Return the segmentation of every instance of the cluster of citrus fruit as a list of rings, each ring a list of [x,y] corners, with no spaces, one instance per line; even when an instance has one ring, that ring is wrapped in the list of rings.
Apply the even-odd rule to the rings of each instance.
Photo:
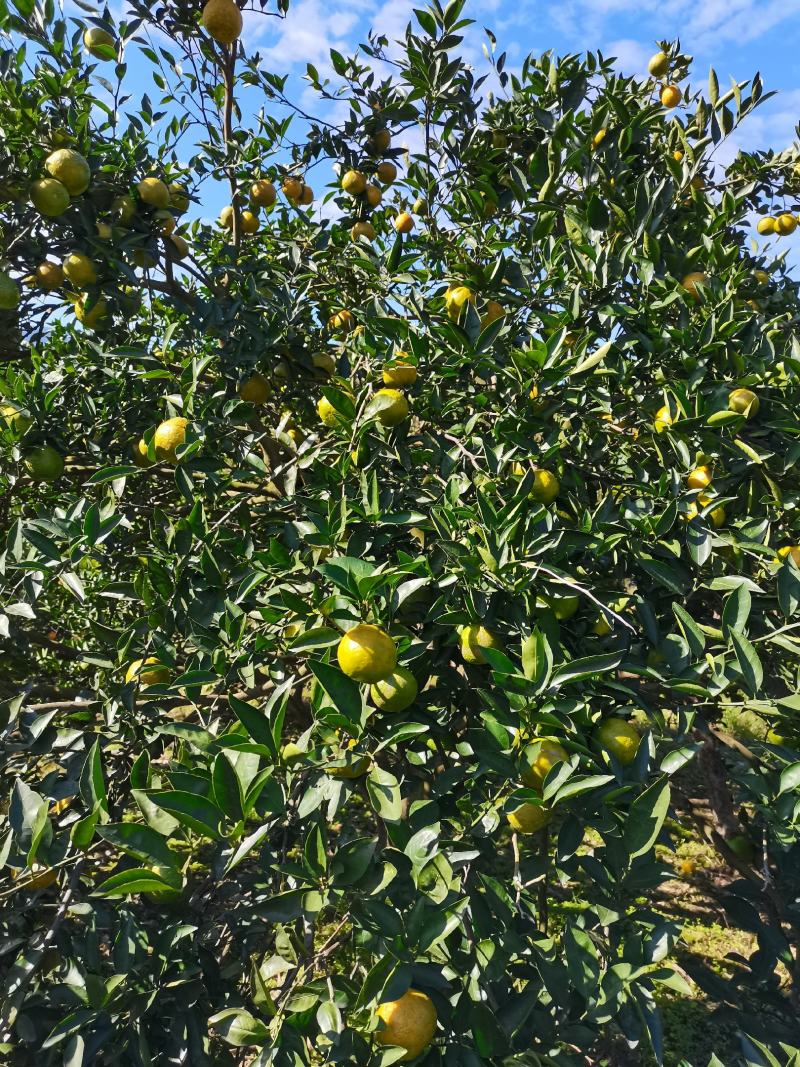
[[[22,280],[27,287],[48,293],[64,290],[78,320],[88,329],[100,329],[108,323],[111,308],[102,290],[104,281],[119,276],[112,263],[121,241],[134,235],[140,237],[129,250],[131,265],[142,268],[154,267],[158,259],[153,249],[153,239],[163,239],[168,257],[179,261],[189,254],[189,246],[184,236],[176,232],[177,218],[189,208],[189,196],[179,183],[168,184],[156,176],[145,176],[134,188],[113,198],[106,212],[98,212],[93,202],[83,199],[81,215],[67,217],[67,224],[74,233],[77,245],[58,262],[48,258],[31,265]],[[91,168],[85,156],[73,148],[60,147],[50,153],[45,160],[43,175],[32,182],[29,193],[32,205],[43,218],[50,221],[61,218],[76,199],[85,197],[92,180]],[[20,283],[5,270],[0,272],[0,311],[15,310],[21,298]],[[94,217],[93,232],[82,232],[86,213]],[[113,292],[121,302],[126,295],[115,283]],[[134,290],[128,290],[127,297],[135,297]]]
[[[670,58],[665,52],[661,51],[652,56],[648,63],[648,71],[653,78],[662,81],[659,98],[663,107],[669,110],[673,109],[679,105],[684,97],[679,85],[669,79],[671,65]]]
[[[390,160],[375,162],[375,157],[388,151],[391,145],[391,133],[386,127],[377,128],[368,141],[364,160],[356,166],[345,171],[340,180],[341,189],[352,199],[354,220],[350,230],[352,240],[356,242],[360,239],[374,240],[376,233],[375,227],[369,216],[382,203],[383,187],[390,186],[397,178],[397,166]],[[413,215],[404,209],[394,216],[393,223],[394,229],[401,234],[409,234],[415,226]]]

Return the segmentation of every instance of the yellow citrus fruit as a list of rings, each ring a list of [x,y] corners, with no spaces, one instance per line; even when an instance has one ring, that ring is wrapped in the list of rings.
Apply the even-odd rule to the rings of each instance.
[[[448,289],[444,296],[445,304],[450,318],[454,320],[458,319],[464,307],[469,303],[475,301],[475,295],[472,290],[465,286],[455,286]]]
[[[557,497],[560,490],[560,483],[557,477],[549,471],[537,468],[534,472],[534,483],[530,494],[533,499],[545,504],[549,504]]]
[[[409,405],[407,399],[402,391],[392,388],[380,388],[375,395],[375,400],[380,403],[376,408],[376,418],[383,425],[389,427],[397,426],[407,418],[409,413]]]
[[[90,27],[83,34],[84,45],[89,53],[94,57],[103,60],[109,58],[99,50],[103,47],[109,47],[114,48],[116,44],[114,37],[108,32],[99,27]]]
[[[369,771],[371,764],[371,758],[368,754],[357,755],[350,752],[344,752],[337,758],[336,762],[327,764],[324,768],[324,773],[331,778],[350,780],[363,776]]]
[[[762,235],[770,235],[776,232],[776,219],[771,216],[766,216],[758,221],[757,226],[757,232]]]
[[[382,375],[385,385],[396,387],[406,387],[414,384],[418,374],[417,367],[408,361],[408,355],[399,349],[393,357],[392,362],[384,366]]]
[[[719,505],[708,512],[708,516],[715,528],[719,528],[725,523],[727,515],[723,506]],[[698,495],[697,502],[698,506],[704,508],[713,502],[714,497],[710,495],[702,493]]]
[[[551,814],[544,806],[535,804],[531,802],[523,802],[513,809],[507,812],[506,817],[509,824],[514,831],[523,834],[533,834],[544,828],[551,821]]]
[[[149,458],[147,444],[143,438],[131,445],[131,453],[132,461],[137,467],[144,468],[151,466],[151,462]]]
[[[376,207],[381,203],[382,197],[382,192],[378,185],[372,184],[368,184],[366,187],[365,192],[367,203],[372,207]]]
[[[155,453],[159,460],[171,463],[177,463],[176,449],[185,443],[186,437],[186,429],[190,421],[183,417],[174,417],[162,422],[156,429],[153,440]]]
[[[24,456],[24,462],[32,481],[50,483],[55,482],[63,472],[64,466],[64,458],[56,449],[49,445],[45,445],[30,451]]]
[[[157,209],[164,209],[168,208],[170,201],[170,194],[169,189],[165,183],[160,179],[149,175],[137,184],[137,190],[141,201]]]
[[[384,184],[390,184],[396,180],[397,176],[397,167],[392,163],[387,161],[379,164],[376,170],[376,174],[379,180]]]
[[[254,212],[247,210],[243,210],[240,215],[241,228],[243,233],[247,235],[254,235],[259,229],[260,224],[258,217]]]
[[[780,547],[777,551],[778,556],[782,559],[790,558],[800,569],[800,546],[796,545],[788,545]]]
[[[460,648],[463,659],[469,664],[486,664],[486,659],[482,650],[489,648],[502,651],[504,646],[499,637],[480,624],[472,624],[463,627],[460,632]]]
[[[521,777],[524,784],[532,788],[540,789],[547,775],[553,767],[569,758],[569,754],[559,742],[552,738],[543,738],[535,740],[524,748],[521,759]]]
[[[669,66],[669,58],[663,51],[659,51],[651,57],[648,63],[648,72],[655,78],[661,78],[666,74]]]
[[[504,317],[506,313],[502,305],[498,302],[494,300],[489,300],[481,320],[481,329],[484,330],[489,325],[496,320]]]
[[[752,391],[746,388],[738,388],[731,391],[728,398],[728,406],[730,410],[744,415],[748,418],[758,414],[760,406],[760,401],[756,394]]]
[[[759,285],[763,286],[769,284],[770,280],[770,276],[769,273],[763,270],[758,269],[753,271],[753,278]]]
[[[366,623],[359,623],[342,637],[337,647],[337,660],[342,671],[348,676],[359,682],[376,683],[388,677],[395,670],[397,657],[395,642],[386,631],[375,625]]]
[[[44,261],[36,267],[34,273],[34,281],[38,288],[48,291],[56,290],[63,285],[64,275],[61,265],[48,261]]]
[[[250,192],[251,201],[257,206],[267,208],[275,204],[277,197],[277,192],[273,183],[267,180],[258,180],[252,184]]]
[[[663,432],[673,425],[675,418],[672,414],[668,405],[663,405],[656,413],[654,420],[654,429],[659,433]]]
[[[355,243],[361,238],[365,238],[370,241],[374,240],[376,233],[373,224],[367,221],[359,221],[354,224],[351,229],[351,238]]]
[[[145,248],[138,247],[133,249],[130,254],[131,261],[138,267],[144,269],[149,269],[155,266],[157,262],[156,256],[152,254],[152,252]]]
[[[613,628],[606,615],[605,614],[601,614],[592,625],[591,631],[595,636],[603,637],[611,633]]]
[[[681,279],[681,285],[695,301],[700,299],[700,291],[699,286],[708,286],[708,276],[702,272],[690,272]]]
[[[325,395],[317,402],[317,411],[321,420],[326,426],[331,427],[341,426],[347,422],[346,418],[334,406]]]
[[[399,1046],[407,1050],[401,1061],[409,1061],[417,1058],[430,1044],[436,1031],[437,1017],[436,1009],[428,996],[419,990],[409,989],[398,1000],[385,1002],[378,1005],[376,1014],[383,1024],[382,1028],[376,1031],[375,1038],[379,1044]]]
[[[187,211],[190,204],[190,198],[185,188],[177,183],[173,182],[168,185],[168,189],[170,196],[170,209],[177,215],[181,215]]]
[[[412,211],[418,215],[423,215],[428,213],[429,207],[428,200],[424,197],[418,197],[412,206]]]
[[[635,758],[640,740],[640,735],[627,721],[612,716],[602,721],[595,731],[594,736],[601,748],[610,753],[623,765],[630,764]]]
[[[7,402],[0,405],[0,416],[9,428],[16,434],[20,435],[26,432],[32,424],[32,421],[26,413],[14,402]]]
[[[324,379],[334,374],[336,370],[336,362],[334,356],[328,352],[317,352],[312,355],[312,361],[315,369],[321,373],[317,377]]]
[[[95,330],[101,329],[107,324],[109,310],[105,298],[101,297],[91,304],[88,297],[85,293],[74,305],[75,314],[79,322],[88,329]]]
[[[675,150],[673,153],[673,158],[678,162],[682,162],[685,153],[681,150]]]
[[[112,203],[112,210],[115,214],[119,222],[124,226],[129,225],[133,220],[136,214],[136,204],[132,197],[127,195],[123,195],[115,198]]]
[[[0,310],[6,311],[13,310],[18,306],[20,299],[20,291],[18,283],[5,271],[0,271]]]
[[[174,257],[181,260],[188,256],[190,249],[188,242],[182,235],[176,234],[172,234],[169,238],[168,247]]]
[[[775,222],[775,232],[779,235],[784,236],[791,235],[797,229],[798,221],[795,216],[787,212],[778,216]]]
[[[271,394],[271,389],[269,384],[265,377],[258,372],[254,372],[250,377],[239,386],[238,392],[241,399],[248,402],[258,405],[264,404]]]
[[[32,183],[30,194],[32,204],[41,215],[48,217],[55,217],[63,213],[70,206],[70,196],[66,187],[59,181],[53,178],[42,178]]]
[[[218,44],[229,45],[238,39],[241,33],[243,24],[242,15],[236,3],[231,0],[207,0],[202,13],[202,25],[208,33]]]
[[[597,148],[601,145],[605,138],[607,134],[606,128],[600,128],[594,135],[592,139],[592,144],[593,148]]]
[[[300,196],[299,203],[303,206],[310,206],[313,202],[314,196],[312,188],[304,182]]]
[[[85,158],[79,152],[66,148],[57,150],[49,155],[45,163],[45,168],[49,175],[63,184],[71,196],[81,195],[89,186],[91,174],[89,166]]]
[[[348,332],[354,328],[355,324],[354,318],[351,312],[345,308],[332,314],[329,318],[327,324],[329,331],[334,332]]]
[[[418,693],[418,685],[412,673],[406,668],[398,665],[393,672],[386,677],[372,685],[370,689],[370,696],[376,707],[383,711],[395,713],[405,710],[414,702]]]
[[[174,216],[171,211],[164,209],[159,209],[154,214],[153,219],[155,232],[159,235],[164,237],[169,236],[173,233],[176,225]]]
[[[410,233],[414,227],[414,220],[409,213],[404,211],[398,214],[395,218],[393,223],[395,228],[398,233],[405,234]]]
[[[712,473],[711,468],[707,465],[702,465],[689,472],[687,476],[687,486],[691,489],[705,489],[712,483]]]
[[[377,131],[370,139],[369,146],[372,152],[377,154],[387,151],[391,143],[391,135],[389,130],[385,128]]]
[[[222,227],[226,229],[233,229],[234,209],[232,205],[226,205],[221,210],[219,218],[219,222]]]
[[[92,261],[87,255],[77,252],[71,252],[64,260],[62,264],[63,273],[72,284],[81,288],[94,284],[97,280],[97,275],[95,267]]]
[[[282,190],[287,199],[294,201],[299,201],[302,197],[304,185],[303,181],[299,178],[290,176],[283,181]]]
[[[551,610],[555,616],[560,621],[566,621],[574,616],[578,610],[580,605],[580,597],[577,595],[555,596],[551,595],[544,595],[537,599],[537,609],[545,608]]]
[[[364,175],[361,171],[351,169],[344,174],[341,180],[341,188],[350,195],[354,196],[361,195],[366,190],[366,179]]]
[[[681,103],[682,97],[681,90],[678,85],[670,84],[663,87],[660,98],[663,106],[668,109],[672,109],[676,107]]]
[[[170,670],[155,657],[148,657],[144,660],[138,660],[131,662],[126,671],[125,678],[126,683],[136,680],[141,686],[148,686],[167,683],[170,679]],[[156,665],[151,667],[150,663]]]

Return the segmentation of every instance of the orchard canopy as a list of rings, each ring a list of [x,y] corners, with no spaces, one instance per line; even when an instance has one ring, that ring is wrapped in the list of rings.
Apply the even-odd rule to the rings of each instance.
[[[629,78],[605,55],[530,56],[511,72],[489,31],[481,73],[461,59],[463,34],[476,35],[464,0],[418,10],[400,42],[374,34],[352,59],[333,51],[329,69],[291,80],[249,49],[234,1],[131,3],[120,22],[81,3],[66,16],[51,0],[0,0],[0,1059],[13,1067],[390,1064],[403,1060],[450,1067],[687,1063],[783,1067],[800,1064],[800,514],[800,300],[788,260],[800,205],[799,150],[736,152],[726,142],[769,95],[759,79],[707,83],[677,42],[655,42],[649,69]],[[723,933],[718,960],[687,950],[695,901]],[[246,20],[286,18],[289,0],[262,0]]]

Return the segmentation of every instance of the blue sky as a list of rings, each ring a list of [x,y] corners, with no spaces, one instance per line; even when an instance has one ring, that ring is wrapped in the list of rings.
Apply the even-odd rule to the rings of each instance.
[[[623,72],[645,74],[647,61],[659,40],[680,38],[682,50],[695,57],[691,80],[705,89],[709,67],[714,66],[724,91],[732,75],[743,81],[759,70],[766,89],[779,90],[779,95],[760,108],[715,158],[725,164],[740,147],[785,149],[797,140],[796,129],[800,116],[800,0],[467,0],[463,14],[476,22],[466,34],[461,54],[482,73],[487,67],[482,51],[485,26],[492,29],[498,37],[498,51],[508,52],[507,70],[520,65],[525,55],[551,49],[560,54],[600,49],[606,56],[616,56]],[[345,54],[353,53],[370,28],[392,39],[400,38],[416,7],[424,6],[425,0],[292,0],[288,16],[283,19],[246,11],[243,42],[248,54],[259,53],[264,68],[289,76],[287,94],[313,113],[325,114],[304,77],[307,62],[313,63],[323,76],[330,71],[329,52],[332,47]],[[213,217],[224,202],[222,189],[206,189],[203,215]],[[153,96],[145,63],[128,53],[133,79],[145,83]],[[800,259],[800,230],[793,238],[781,240],[779,248]],[[326,176],[314,174],[314,184],[323,184]]]
[[[766,87],[782,90],[780,96],[749,122],[748,142],[784,148],[794,139],[794,128],[800,120],[800,6],[797,0],[545,0],[467,0],[464,14],[477,22],[464,44],[467,58],[481,65],[482,27],[488,26],[498,35],[498,50],[507,50],[511,66],[518,64],[527,53],[554,49],[557,53],[598,49],[618,57],[620,67],[628,73],[643,72],[657,40],[680,38],[683,51],[695,56],[694,78],[702,85],[712,64],[724,85],[731,74],[742,80],[760,70]],[[250,14],[245,29],[248,50],[258,49],[268,65],[283,71],[294,69],[300,76],[309,60],[323,70],[331,46],[346,54],[365,37],[370,26],[390,37],[399,37],[421,0],[390,0],[381,4],[363,0],[295,0],[285,21]]]

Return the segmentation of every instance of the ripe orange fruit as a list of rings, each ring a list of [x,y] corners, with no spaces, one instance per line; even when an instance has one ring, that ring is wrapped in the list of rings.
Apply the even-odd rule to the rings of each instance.
[[[406,353],[398,350],[390,363],[384,366],[382,376],[385,385],[403,388],[413,384],[417,377],[417,367],[409,361]]]
[[[384,184],[390,184],[396,180],[397,176],[397,169],[395,165],[387,160],[378,165],[376,169],[376,174],[379,180]]]
[[[299,202],[303,192],[304,183],[300,178],[291,176],[284,179],[282,186],[282,191],[286,198],[292,201]]]
[[[401,212],[394,220],[394,226],[397,232],[403,234],[410,233],[414,227],[414,220],[408,212]]]
[[[351,238],[355,243],[361,238],[365,238],[369,241],[373,241],[376,235],[374,227],[369,221],[359,221],[354,224],[351,229]]]
[[[337,650],[337,660],[343,673],[359,682],[374,684],[386,679],[395,669],[397,661],[397,651],[394,641],[386,631],[376,625],[360,622],[340,639]]]
[[[352,196],[357,196],[363,194],[366,188],[366,179],[364,175],[361,171],[351,169],[344,174],[341,180],[341,188],[347,193]]]
[[[745,388],[737,388],[730,392],[728,400],[728,406],[730,410],[745,415],[745,417],[755,416],[759,413],[760,402],[758,397],[752,390]]]
[[[687,476],[687,486],[691,489],[705,489],[711,484],[712,478],[712,473],[711,468],[707,465],[703,465],[691,470]]]
[[[259,207],[271,207],[276,201],[277,194],[274,184],[267,180],[258,180],[252,184],[250,193],[253,204]]]
[[[662,89],[660,98],[662,106],[668,109],[672,109],[678,106],[681,102],[683,94],[678,86],[673,84],[668,84]]]
[[[707,275],[702,272],[690,272],[681,279],[681,285],[689,294],[694,300],[700,300],[700,291],[699,286],[707,286],[709,280]]]
[[[417,1058],[431,1042],[436,1031],[437,1015],[435,1007],[429,997],[423,992],[409,988],[398,1000],[379,1003],[376,1014],[384,1026],[375,1032],[375,1039],[378,1044],[399,1046],[406,1050],[401,1062],[409,1061]]]
[[[526,835],[535,833],[544,828],[550,822],[551,814],[545,806],[529,802],[524,802],[506,813],[507,821],[514,831]]]
[[[762,235],[769,235],[775,233],[776,225],[776,219],[771,216],[766,216],[758,221],[757,226],[757,232]]]
[[[245,381],[239,386],[238,391],[240,398],[245,401],[258,405],[264,404],[271,394],[271,389],[269,383],[263,375],[256,371]]]
[[[174,464],[178,462],[176,452],[177,448],[185,443],[186,437],[186,428],[190,420],[183,417],[174,417],[162,422],[156,429],[153,440],[155,452],[158,459]]]

